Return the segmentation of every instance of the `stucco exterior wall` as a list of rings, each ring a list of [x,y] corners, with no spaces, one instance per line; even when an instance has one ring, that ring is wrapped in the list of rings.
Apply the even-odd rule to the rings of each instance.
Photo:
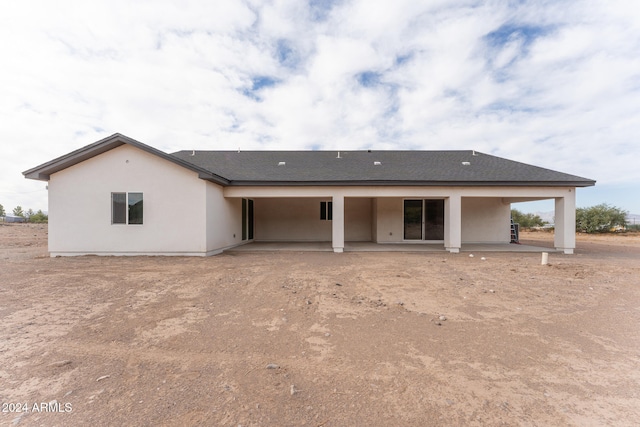
[[[489,243],[508,243],[510,239],[509,229],[510,205],[503,203],[502,198],[490,198],[462,197],[462,222],[461,227],[462,241],[466,243],[484,242]],[[393,198],[388,197],[375,199],[375,214],[376,220],[374,224],[376,238],[375,241],[379,243],[403,243],[404,222],[403,211],[403,198]]]
[[[355,242],[362,241],[372,241],[372,200],[369,198],[345,198],[345,241]]]
[[[49,250],[52,255],[108,254],[115,255],[138,254],[163,254],[202,255],[206,253],[205,195],[206,182],[198,178],[197,174],[165,160],[128,145],[124,145],[51,175],[49,182]],[[111,192],[143,192],[143,225],[111,224]]]
[[[503,203],[502,198],[488,198],[462,197],[462,209],[461,238],[463,243],[510,243],[510,204]]]
[[[444,198],[454,195],[461,197],[492,197],[503,198],[505,203],[521,202],[537,200],[552,199],[566,196],[568,192],[574,191],[574,187],[510,187],[490,186],[486,187],[478,186],[445,186],[441,187],[421,186],[374,186],[231,186],[223,188],[225,197],[268,198],[282,197],[286,198],[293,197],[317,197],[330,198],[334,194],[341,194],[346,198],[353,197],[392,198],[431,199]]]
[[[211,255],[219,253],[225,249],[242,244],[242,199],[225,199],[223,195],[223,190],[221,186],[210,182],[206,182],[206,241],[207,255]]]
[[[254,241],[331,241],[332,233],[332,221],[320,220],[320,201],[331,201],[331,198],[254,198],[255,222]]]
[[[254,202],[255,212],[255,241],[332,241],[332,221],[320,220],[320,203],[331,201],[331,198],[255,198]],[[372,215],[372,203],[370,198],[347,198],[345,202],[345,241],[371,241]]]
[[[377,207],[376,212],[377,222],[375,225],[377,238],[376,242],[381,243],[402,242],[403,238],[403,198],[383,197],[385,198],[378,198],[376,203]]]
[[[379,199],[376,198],[372,199],[372,214],[371,233],[371,237],[373,242],[377,242],[378,238],[378,226],[377,228],[378,220],[378,200]]]

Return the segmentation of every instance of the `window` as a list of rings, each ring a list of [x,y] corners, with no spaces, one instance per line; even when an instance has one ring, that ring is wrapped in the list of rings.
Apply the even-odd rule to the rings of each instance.
[[[332,220],[332,202],[320,202],[320,219],[323,220]]]
[[[112,220],[112,224],[143,224],[143,193],[123,193],[111,193]]]
[[[112,224],[126,224],[126,193],[112,193]]]

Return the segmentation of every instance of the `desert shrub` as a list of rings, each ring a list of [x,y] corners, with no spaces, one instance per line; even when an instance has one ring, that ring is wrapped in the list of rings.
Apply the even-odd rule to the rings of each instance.
[[[44,223],[48,222],[48,216],[45,214],[40,210],[38,210],[37,213],[30,215],[28,221],[32,223]]]
[[[576,230],[580,232],[590,233],[603,232],[609,232],[614,230],[619,227],[625,228],[627,224],[626,221],[627,212],[617,207],[606,204],[601,204],[586,208],[580,208],[576,209]]]
[[[514,222],[515,223],[519,224],[521,228],[529,228],[541,226],[547,224],[547,222],[541,219],[540,216],[530,213],[523,213],[515,209],[511,209],[511,217]]]

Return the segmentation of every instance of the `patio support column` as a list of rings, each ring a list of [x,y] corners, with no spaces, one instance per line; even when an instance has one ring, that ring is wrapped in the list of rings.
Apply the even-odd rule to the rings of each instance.
[[[567,194],[563,197],[555,198],[555,222],[554,245],[557,250],[561,250],[566,254],[573,254],[575,246],[576,204],[575,188],[568,190]]]
[[[334,195],[332,198],[332,242],[333,252],[340,253],[344,251],[344,195]]]
[[[445,219],[444,240],[445,249],[452,253],[459,253],[461,246],[461,195],[452,195],[445,199],[444,212]]]

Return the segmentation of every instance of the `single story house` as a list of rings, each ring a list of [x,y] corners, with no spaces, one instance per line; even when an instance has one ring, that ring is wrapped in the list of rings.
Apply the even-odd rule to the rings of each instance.
[[[575,247],[575,218],[576,188],[595,185],[592,180],[472,151],[184,151],[168,154],[120,134],[115,134],[24,172],[25,178],[48,181],[49,201],[49,251],[51,256],[96,255],[184,255],[209,256],[250,241],[331,242],[334,252],[342,252],[346,242],[403,243],[438,244],[450,252],[459,252],[463,243],[510,243],[510,203],[548,199],[555,200],[555,248],[571,254]]]

